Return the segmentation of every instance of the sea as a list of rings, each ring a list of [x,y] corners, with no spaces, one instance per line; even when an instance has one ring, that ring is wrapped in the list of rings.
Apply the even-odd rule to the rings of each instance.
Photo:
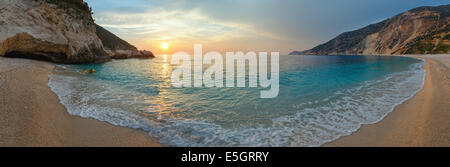
[[[415,95],[424,86],[425,72],[422,68],[424,61],[408,57],[394,56],[325,56],[287,55],[279,57],[279,95],[275,98],[259,98],[262,87],[228,88],[208,87],[194,88],[176,88],[172,86],[171,73],[178,66],[170,64],[170,56],[161,55],[151,59],[138,59],[116,60],[101,64],[79,65],[58,65],[52,73],[48,84],[70,114],[102,121],[115,125],[143,130],[151,137],[157,138],[158,142],[166,146],[213,146],[266,146],[270,147],[289,146],[303,146],[312,147],[319,146],[355,132],[363,125],[377,123],[396,108],[395,107]],[[84,71],[94,69],[95,73],[89,74]]]

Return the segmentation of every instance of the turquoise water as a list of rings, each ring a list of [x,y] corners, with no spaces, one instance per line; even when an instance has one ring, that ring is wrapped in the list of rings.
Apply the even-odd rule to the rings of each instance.
[[[262,88],[172,88],[170,79],[172,70],[177,67],[170,64],[170,57],[162,56],[154,59],[142,60],[134,59],[120,60],[94,65],[61,65],[53,73],[48,84],[71,114],[108,122],[115,125],[146,130],[150,136],[159,138],[160,143],[170,146],[318,146],[354,132],[363,124],[377,123],[396,106],[414,95],[423,85],[425,73],[422,69],[423,61],[404,57],[372,56],[280,56],[280,90],[277,98],[267,99],[259,99]],[[92,68],[96,69],[96,73],[89,75],[80,72]]]

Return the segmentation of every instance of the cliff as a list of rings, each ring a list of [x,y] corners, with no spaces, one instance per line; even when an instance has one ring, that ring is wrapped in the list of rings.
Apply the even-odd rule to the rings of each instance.
[[[123,40],[107,30],[100,26],[96,24],[95,23],[96,29],[96,33],[102,42],[106,52],[113,58],[116,59],[137,58],[151,58],[155,56],[149,51],[140,51],[134,46]]]
[[[81,0],[1,0],[0,7],[0,56],[29,58],[46,60],[59,63],[95,63],[108,61],[115,57],[115,52],[111,52],[111,49],[105,48],[96,31],[98,26],[95,24],[91,14],[91,10],[87,4]],[[142,53],[137,51],[138,55],[142,55]],[[127,58],[134,56],[125,56]],[[138,50],[134,48],[132,51]],[[130,55],[134,55],[133,51]],[[113,40],[118,40],[118,37]]]
[[[331,40],[325,43],[308,50],[300,52],[296,51],[289,54],[335,55],[377,55],[382,54],[386,55],[393,54],[441,54],[450,53],[450,5],[444,5],[435,7],[422,7],[416,8],[375,24],[370,25],[358,30],[343,33]]]

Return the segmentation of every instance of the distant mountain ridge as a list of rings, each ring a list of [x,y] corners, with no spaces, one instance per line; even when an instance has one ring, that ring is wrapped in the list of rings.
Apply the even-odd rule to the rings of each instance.
[[[126,41],[118,37],[112,33],[100,26],[96,24],[95,23],[96,29],[96,33],[102,42],[105,50],[111,57],[116,59],[137,58],[143,58],[154,57],[154,55],[149,51],[140,51],[134,46],[130,44]]]
[[[345,32],[333,39],[323,44],[317,46],[309,50],[301,51],[292,51],[290,55],[300,54],[317,55],[372,55],[411,54],[443,54],[450,53],[450,5],[443,5],[435,7],[418,7],[390,18],[378,23],[370,25],[354,31]]]

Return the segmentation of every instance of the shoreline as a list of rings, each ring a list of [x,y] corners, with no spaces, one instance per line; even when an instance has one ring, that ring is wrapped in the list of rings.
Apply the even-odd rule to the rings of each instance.
[[[49,89],[48,82],[49,76],[55,67],[52,63],[26,59],[8,58],[0,57],[0,106],[2,106],[0,114],[0,146],[11,146],[15,147],[28,146],[42,146],[46,147],[51,146],[93,146],[98,147],[111,146],[126,147],[130,146],[151,147],[162,147],[155,138],[151,138],[146,132],[139,130],[123,127],[115,126],[105,122],[87,118],[83,118],[69,114],[66,109],[60,102],[56,94]]]
[[[324,147],[356,147],[369,146],[373,147],[377,146],[381,147],[392,146],[408,147],[409,146],[450,146],[450,102],[448,101],[450,98],[450,55],[397,55],[421,59],[425,61],[425,65],[423,67],[426,71],[424,87],[411,98],[399,105],[391,112],[380,121],[374,124],[367,124],[363,125],[355,132],[347,136],[344,136],[321,146]]]
[[[5,128],[0,130],[0,146],[131,146],[158,147],[162,146],[155,138],[151,138],[145,131],[112,125],[102,121],[70,115],[60,102],[57,96],[48,85],[49,76],[55,67],[52,63],[26,59],[8,58],[0,58],[0,106],[4,106],[0,113],[0,126]],[[362,125],[356,132],[321,145],[323,147],[343,147],[348,146],[352,147],[367,146],[450,146],[450,111],[446,111],[450,108],[450,65],[450,55],[423,55],[419,56],[405,55],[405,56],[422,59],[426,62],[423,67],[426,71],[424,86],[411,98],[396,106],[394,110],[377,123]]]

